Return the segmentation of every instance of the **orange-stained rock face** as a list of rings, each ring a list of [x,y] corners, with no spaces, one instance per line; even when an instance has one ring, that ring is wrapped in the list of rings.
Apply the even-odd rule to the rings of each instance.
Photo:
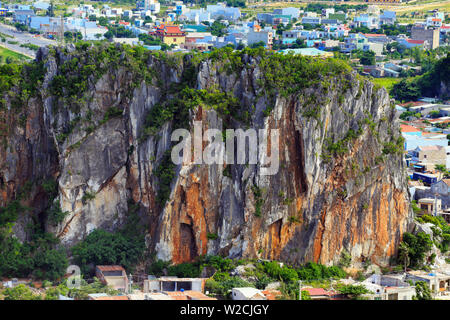
[[[117,230],[125,221],[132,205],[138,204],[140,216],[148,231],[146,242],[150,252],[155,252],[158,258],[176,263],[191,261],[200,255],[219,254],[231,257],[276,259],[296,264],[312,261],[328,264],[337,263],[344,250],[351,254],[353,265],[357,268],[368,261],[385,266],[395,254],[403,232],[407,230],[410,213],[405,170],[400,149],[390,154],[386,144],[401,146],[398,124],[385,89],[378,90],[369,82],[348,74],[333,78],[325,76],[305,88],[290,94],[278,94],[272,102],[268,88],[261,86],[261,71],[256,58],[249,56],[243,57],[242,71],[229,70],[218,62],[206,61],[199,64],[196,77],[185,73],[183,60],[175,67],[167,61],[151,56],[148,63],[156,72],[154,81],[135,84],[132,75],[123,68],[112,69],[89,87],[89,96],[77,108],[66,106],[61,98],[41,94],[28,100],[27,107],[17,112],[12,109],[0,110],[0,136],[4,141],[0,155],[0,201],[2,206],[19,196],[28,181],[32,182],[26,198],[20,200],[34,208],[33,213],[44,222],[47,231],[57,234],[64,245],[69,247],[81,240],[95,228]],[[161,184],[155,172],[172,146],[171,133],[178,124],[170,120],[156,128],[148,128],[149,116],[156,104],[174,100],[176,92],[185,86],[184,78],[194,79],[193,88],[233,93],[240,103],[240,108],[217,112],[223,107],[204,102],[184,115],[188,119],[191,135],[193,120],[202,121],[203,129],[279,130],[279,170],[275,175],[262,176],[260,164],[189,164],[175,168],[168,201],[159,204]],[[56,199],[69,215],[56,227],[45,222],[49,199],[41,184],[49,179],[57,180]],[[68,53],[59,51],[57,60],[53,55],[44,60],[49,70],[43,82],[44,90]],[[13,230],[22,240],[27,238],[25,227],[30,217],[23,214]],[[272,153],[276,144],[269,135],[267,150]],[[110,118],[107,111],[117,107],[122,113]],[[95,194],[95,199],[85,200],[88,194]]]
[[[344,249],[351,254],[353,265],[359,267],[368,262],[386,266],[394,256],[402,234],[406,230],[410,211],[403,164],[400,154],[382,155],[383,142],[392,139],[385,131],[397,122],[380,118],[393,119],[394,115],[384,91],[378,92],[377,100],[371,97],[373,87],[369,87],[359,101],[353,101],[356,92],[348,91],[345,102],[359,119],[342,121],[336,114],[339,107],[333,98],[335,92],[323,95],[323,101],[327,96],[332,102],[324,103],[323,110],[318,121],[303,117],[299,111],[306,107],[304,97],[280,99],[263,127],[280,130],[280,170],[276,175],[264,177],[247,167],[232,165],[232,177],[223,177],[223,167],[218,169],[218,177],[211,174],[211,168],[193,166],[184,168],[190,174],[177,179],[169,211],[167,205],[163,216],[172,218],[160,226],[161,246],[170,249],[159,256],[177,262],[191,261],[196,255],[210,253],[223,253],[230,256],[284,260],[296,264],[313,261],[325,264],[337,263]],[[353,127],[357,131],[356,125],[362,125],[362,132],[345,146],[345,152],[324,156],[330,143],[337,143],[346,136],[346,131]],[[224,210],[234,204],[227,191],[230,185],[234,192],[241,196],[231,215]],[[215,118],[203,110],[201,116],[197,113],[196,120],[210,119],[207,126],[215,122]],[[218,239],[203,241],[210,230],[217,230]],[[370,119],[364,109],[377,105]],[[256,186],[261,193],[262,202],[258,205],[258,198],[253,191]],[[187,236],[180,237],[182,228]],[[376,124],[369,129],[370,120]]]

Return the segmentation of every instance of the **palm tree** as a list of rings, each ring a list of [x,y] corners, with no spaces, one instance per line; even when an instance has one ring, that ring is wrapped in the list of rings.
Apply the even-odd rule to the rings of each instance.
[[[406,274],[406,269],[410,262],[409,255],[409,249],[410,249],[408,244],[404,242],[401,242],[399,246],[398,253],[399,258],[402,262],[403,261],[404,267],[404,271]]]

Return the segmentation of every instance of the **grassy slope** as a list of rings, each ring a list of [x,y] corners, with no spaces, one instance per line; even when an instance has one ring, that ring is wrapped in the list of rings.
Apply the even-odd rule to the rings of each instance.
[[[30,58],[24,55],[14,51],[8,49],[3,47],[0,47],[0,56],[1,62],[5,62],[8,57],[9,57],[15,60],[21,61],[25,61],[30,60]]]
[[[375,79],[371,79],[374,83],[382,86],[385,87],[388,92],[390,92],[390,91],[394,85],[395,84],[402,80],[402,78],[373,78]]]

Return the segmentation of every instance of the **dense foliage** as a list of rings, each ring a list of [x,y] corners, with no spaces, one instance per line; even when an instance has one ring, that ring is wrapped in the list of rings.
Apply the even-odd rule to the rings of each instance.
[[[135,266],[143,257],[145,250],[144,230],[145,226],[140,221],[137,211],[138,206],[130,203],[129,206],[129,212],[126,224],[119,230],[115,232],[110,232],[105,230],[97,229],[92,232],[81,242],[71,248],[75,263],[79,265],[83,274],[93,274],[93,265],[99,265],[110,264],[123,266],[127,271],[132,272]]]
[[[425,259],[428,253],[431,249],[433,244],[430,235],[420,232],[416,235],[407,232],[403,234],[403,241],[404,245],[408,248],[408,255],[411,267],[416,268],[422,268],[426,262]]]
[[[418,281],[415,283],[415,287],[416,295],[412,298],[415,300],[432,300],[432,297],[430,288],[428,284],[424,281]]]
[[[413,78],[405,79],[394,85],[391,93],[398,101],[416,101],[419,97],[424,96],[433,97],[442,95],[441,88],[441,84],[448,86],[450,86],[450,54],[447,54],[447,57],[440,59],[430,67],[430,70],[424,74]],[[448,98],[442,96],[443,99]]]

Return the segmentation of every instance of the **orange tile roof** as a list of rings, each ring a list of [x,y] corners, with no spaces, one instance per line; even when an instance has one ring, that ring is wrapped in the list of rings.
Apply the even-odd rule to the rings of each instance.
[[[215,298],[213,298],[206,295],[198,291],[187,290],[183,292],[187,297],[191,299],[206,300],[218,300]]]
[[[176,300],[188,300],[188,298],[184,293],[180,292],[165,292],[166,294]]]
[[[420,130],[414,127],[409,125],[401,124],[401,131],[404,132],[420,132]]]
[[[266,296],[267,300],[276,300],[276,297],[282,295],[280,291],[276,290],[263,290],[262,293]]]
[[[400,104],[400,106],[407,106],[409,105],[418,106],[426,104],[425,102],[419,101],[411,101],[409,102]]]
[[[329,296],[335,294],[337,294],[336,293],[332,291],[328,291],[322,288],[302,288],[302,291],[307,291],[310,295],[311,296]]]
[[[125,271],[125,270],[122,266],[116,265],[99,265],[97,266],[96,266],[99,270],[103,272],[104,271]]]

